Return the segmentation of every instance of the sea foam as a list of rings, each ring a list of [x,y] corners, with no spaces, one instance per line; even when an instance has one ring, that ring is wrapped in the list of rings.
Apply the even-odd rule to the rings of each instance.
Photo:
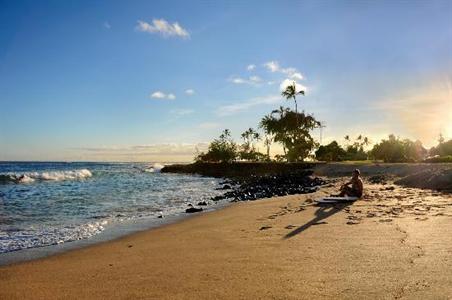
[[[152,166],[145,169],[145,172],[156,173],[160,172],[163,167],[164,169],[164,165],[163,165],[159,163],[154,163]]]
[[[19,175],[14,175],[11,180],[21,183],[30,183],[36,181],[42,181],[47,180],[51,181],[74,180],[78,180],[87,178],[92,177],[92,173],[87,169],[83,169],[79,170],[57,171],[40,172],[42,173],[37,172],[27,173]]]

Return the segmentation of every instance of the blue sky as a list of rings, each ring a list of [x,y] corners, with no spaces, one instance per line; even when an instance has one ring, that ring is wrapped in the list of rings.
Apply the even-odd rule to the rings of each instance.
[[[452,1],[439,1],[115,1],[0,1],[0,160],[79,160],[178,161],[191,159],[194,147],[202,148],[225,127],[231,129],[236,139],[248,127],[256,127],[261,117],[280,105],[294,106],[279,96],[281,83],[289,78],[306,87],[306,96],[299,100],[299,106],[327,124],[323,132],[324,142],[362,133],[375,142],[390,133],[422,141],[426,146],[432,146],[439,132],[452,139]]]

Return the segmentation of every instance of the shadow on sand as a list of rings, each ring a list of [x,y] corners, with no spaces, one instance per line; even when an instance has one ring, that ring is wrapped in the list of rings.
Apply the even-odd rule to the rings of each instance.
[[[339,212],[345,208],[346,207],[352,204],[354,202],[349,202],[345,203],[325,204],[324,204],[317,209],[315,213],[315,218],[303,225],[295,229],[284,236],[284,240],[292,237],[304,231],[310,227],[310,226],[315,225],[324,224],[323,222],[319,222]]]

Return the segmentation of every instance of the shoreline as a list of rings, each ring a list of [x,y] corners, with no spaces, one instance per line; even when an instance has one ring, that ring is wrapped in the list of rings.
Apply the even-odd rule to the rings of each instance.
[[[339,181],[315,193],[271,198],[260,201],[234,203],[224,208],[156,228],[139,232],[113,240],[41,259],[0,267],[0,295],[6,299],[37,298],[55,299],[64,297],[81,299],[98,298],[142,298],[185,299],[274,297],[287,299],[367,297],[376,298],[425,297],[430,298],[447,297],[452,291],[450,287],[452,260],[452,238],[446,231],[452,223],[452,196],[430,191],[397,187],[390,189],[383,185],[367,183],[366,197],[345,207],[321,208],[312,205],[312,200],[338,188]]]
[[[174,215],[166,216],[162,219],[149,217],[140,219],[130,220],[107,227],[104,231],[89,238],[58,244],[23,249],[0,254],[0,267],[49,257],[111,241],[117,240],[139,232],[156,229],[213,211],[220,210],[232,204],[237,201],[220,200],[222,201],[211,201],[211,205],[204,207],[204,212],[191,214],[180,212]],[[314,176],[321,176],[333,181],[346,175],[356,168],[361,168],[368,177],[383,175],[387,178],[378,178],[377,183],[385,181],[412,175],[425,170],[452,170],[452,164],[446,163],[332,163],[296,163],[292,164],[286,163],[246,163],[234,163],[232,175],[228,173],[223,179],[235,178],[239,172],[245,172],[241,179],[247,178],[247,173],[253,170],[262,175],[289,170],[307,170],[309,166],[314,172]],[[205,176],[198,171],[220,164],[204,163],[200,164],[168,165],[166,173],[181,173]],[[251,169],[243,170],[243,166],[247,167],[251,164]],[[225,164],[219,168],[220,171],[229,165]],[[261,198],[251,201],[261,201],[269,198]],[[306,194],[297,194],[294,196],[302,196]],[[282,197],[276,195],[271,198]]]
[[[0,254],[0,268],[6,266],[24,263],[36,260],[45,259],[56,255],[60,255],[65,253],[82,249],[113,241],[142,232],[155,229],[169,225],[207,213],[222,209],[232,204],[226,200],[222,202],[215,202],[216,204],[208,206],[204,211],[199,214],[189,214],[182,212],[172,215],[165,216],[164,218],[158,218],[150,217],[133,219],[111,225],[100,233],[86,239],[76,240],[59,244],[49,245],[39,247],[27,248]]]

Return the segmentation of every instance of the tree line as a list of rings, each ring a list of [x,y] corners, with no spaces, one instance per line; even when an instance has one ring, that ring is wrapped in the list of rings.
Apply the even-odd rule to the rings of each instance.
[[[427,150],[420,141],[412,141],[408,139],[402,139],[392,134],[374,145],[371,149],[367,150],[372,143],[368,137],[360,135],[353,139],[347,134],[342,145],[335,141],[325,145],[320,145],[314,139],[311,134],[314,129],[323,127],[321,122],[315,119],[313,115],[298,111],[296,96],[301,95],[305,96],[304,91],[297,91],[295,82],[281,93],[286,99],[294,101],[295,110],[281,106],[263,117],[258,124],[259,131],[250,127],[241,134],[242,143],[237,143],[233,140],[230,130],[225,129],[218,138],[214,139],[209,145],[207,152],[198,153],[194,160],[204,162],[230,162],[238,160],[247,161],[277,161],[298,162],[308,159],[322,161],[340,161],[377,160],[387,162],[417,162],[421,161],[438,162],[452,162],[452,139],[446,142],[440,134],[437,146]],[[283,154],[276,155],[272,158],[270,154],[273,143],[281,145],[283,150]],[[265,153],[261,153],[256,145],[262,141],[266,149]]]

